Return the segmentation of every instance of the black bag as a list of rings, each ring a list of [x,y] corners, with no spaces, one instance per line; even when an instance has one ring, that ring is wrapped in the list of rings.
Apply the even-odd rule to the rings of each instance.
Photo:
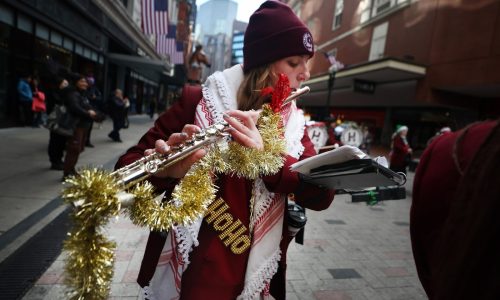
[[[305,209],[292,201],[288,201],[287,208],[287,214],[288,232],[289,236],[294,237],[297,243],[303,245],[304,233],[304,228],[307,222],[307,218],[305,213]]]
[[[67,110],[66,106],[62,105],[56,105],[52,111],[48,116],[46,126],[47,129],[60,135],[67,137],[73,136],[76,125],[78,121],[78,118],[76,118]]]

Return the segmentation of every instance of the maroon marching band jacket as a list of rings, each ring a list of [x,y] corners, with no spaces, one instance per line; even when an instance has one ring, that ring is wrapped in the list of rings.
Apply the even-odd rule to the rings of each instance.
[[[463,131],[459,131],[439,136],[429,145],[422,155],[415,174],[413,189],[412,204],[410,212],[410,231],[413,254],[419,278],[425,291],[430,299],[434,299],[436,286],[434,281],[441,258],[438,253],[439,243],[443,236],[444,229],[461,176],[453,160],[454,145]],[[489,121],[472,126],[464,136],[459,145],[459,149],[456,153],[461,170],[466,170],[480,147],[495,125],[495,121]]]
[[[199,246],[194,248],[190,255],[190,265],[183,274],[181,299],[235,299],[242,291],[249,250],[239,255],[234,254],[221,242],[216,233],[210,226],[203,222],[198,236]],[[142,157],[146,149],[154,148],[155,141],[159,139],[167,139],[170,134],[181,131],[185,124],[194,123],[195,109],[202,95],[200,86],[186,86],[179,100],[156,120],[154,126],[142,137],[137,145],[130,148],[117,162],[116,168],[122,167]],[[334,190],[324,189],[299,181],[298,174],[289,170],[289,166],[298,160],[287,155],[282,169],[276,175],[262,177],[268,191],[283,193],[295,193],[295,201],[303,207],[315,210],[327,209],[333,200]],[[222,197],[229,206],[232,214],[248,227],[249,221],[249,201],[252,189],[252,181],[234,176],[219,176],[217,183],[219,190],[216,197]],[[162,249],[165,241],[165,235],[151,231],[147,244],[137,282],[142,286],[148,285],[153,275]],[[272,279],[270,292],[277,299],[285,299],[286,250],[292,238],[288,237],[286,215],[285,214],[281,244],[282,255],[278,271]],[[173,189],[178,180],[151,177],[149,180],[159,192],[165,191],[168,196]],[[305,148],[300,160],[316,154],[308,135],[304,134],[302,142]]]

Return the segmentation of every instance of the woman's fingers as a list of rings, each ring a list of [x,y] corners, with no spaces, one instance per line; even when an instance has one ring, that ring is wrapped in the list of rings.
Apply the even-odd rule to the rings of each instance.
[[[154,153],[156,151],[153,149],[148,149],[144,151],[144,156],[148,156]]]
[[[228,111],[224,113],[225,120],[233,127],[237,126],[239,130],[241,128],[242,129],[245,127],[251,130],[256,129],[256,122],[253,117],[255,115],[250,111],[245,112],[238,110],[231,110],[233,111]],[[232,125],[234,124],[235,126]]]
[[[247,147],[259,149],[262,149],[261,145],[251,137],[242,133],[239,131],[233,128],[231,128],[229,132],[233,138],[233,140],[242,145]]]
[[[171,146],[176,145],[185,141],[189,138],[194,134],[200,132],[200,128],[198,126],[191,124],[186,124],[181,133],[175,133],[171,135],[170,136],[167,142],[167,144]]]
[[[256,121],[258,117],[259,112],[251,112],[253,111],[246,112],[236,110],[232,111],[229,111],[224,114],[224,118],[228,123],[232,127],[230,132],[234,140],[244,146],[259,149],[263,149],[263,142],[259,132],[256,126]]]

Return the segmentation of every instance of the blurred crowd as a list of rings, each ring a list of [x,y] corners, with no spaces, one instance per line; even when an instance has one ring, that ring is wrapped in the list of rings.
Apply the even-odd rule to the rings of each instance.
[[[50,130],[48,145],[48,153],[51,170],[63,170],[63,180],[68,176],[76,174],[76,166],[80,153],[87,147],[93,148],[94,146],[91,141],[92,131],[95,122],[98,128],[108,115],[113,123],[113,129],[108,135],[114,142],[122,142],[120,135],[120,130],[128,127],[128,111],[130,107],[130,100],[119,88],[115,89],[109,97],[104,98],[96,83],[92,74],[86,75],[68,72],[64,72],[54,77],[55,87],[44,92],[38,88],[39,79],[29,74],[23,74],[19,80],[17,86],[21,121],[24,126],[45,127]]]

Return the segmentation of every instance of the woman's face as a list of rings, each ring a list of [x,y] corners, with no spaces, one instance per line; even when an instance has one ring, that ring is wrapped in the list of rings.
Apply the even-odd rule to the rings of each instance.
[[[278,74],[283,73],[287,75],[290,82],[290,86],[293,90],[299,88],[301,83],[309,79],[310,75],[307,63],[310,57],[307,55],[292,56],[287,57],[277,61],[272,64],[271,69],[274,74]]]
[[[88,83],[86,79],[84,78],[79,79],[76,83],[76,87],[81,90],[86,90],[88,87]]]

